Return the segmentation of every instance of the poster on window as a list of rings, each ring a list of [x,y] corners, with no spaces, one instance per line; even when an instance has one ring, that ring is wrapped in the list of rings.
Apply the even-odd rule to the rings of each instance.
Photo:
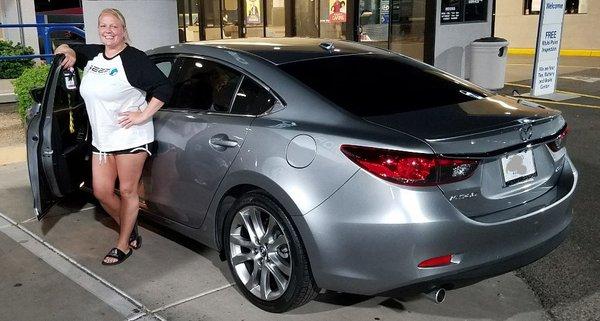
[[[249,25],[254,25],[261,24],[262,21],[261,16],[260,4],[260,0],[246,0],[246,24]]]
[[[331,23],[335,23],[346,22],[346,1],[342,0],[329,0],[329,22]]]
[[[452,23],[463,22],[463,0],[442,0],[441,3],[440,23],[443,24]]]
[[[380,20],[380,23],[383,24],[389,24],[389,0],[381,0]]]

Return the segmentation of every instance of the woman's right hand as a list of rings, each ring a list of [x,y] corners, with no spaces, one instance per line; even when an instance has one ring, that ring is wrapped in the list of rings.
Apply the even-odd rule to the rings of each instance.
[[[57,54],[64,54],[65,58],[63,60],[60,65],[64,69],[72,68],[75,64],[76,60],[76,55],[75,51],[65,44],[62,44],[56,48],[54,53]]]

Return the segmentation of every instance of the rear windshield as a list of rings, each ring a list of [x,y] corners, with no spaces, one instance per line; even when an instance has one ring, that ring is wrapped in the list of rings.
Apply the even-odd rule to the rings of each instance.
[[[491,95],[484,90],[469,84],[460,79],[441,72],[429,66],[397,55],[365,54],[294,62],[280,65],[279,67],[340,107],[360,117],[388,115],[443,106],[465,102]]]

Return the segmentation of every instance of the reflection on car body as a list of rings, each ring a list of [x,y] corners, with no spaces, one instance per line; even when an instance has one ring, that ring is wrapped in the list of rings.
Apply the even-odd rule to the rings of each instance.
[[[578,175],[564,148],[568,128],[558,111],[500,96],[426,65],[400,55],[350,42],[326,42],[336,50],[324,50],[320,39],[263,39],[208,42],[161,47],[147,53],[174,84],[176,94],[155,116],[156,151],[144,168],[142,197],[146,216],[218,250],[228,263],[240,291],[255,305],[268,311],[283,312],[308,302],[322,289],[369,295],[393,296],[414,292],[434,292],[440,301],[442,289],[452,289],[523,266],[547,254],[563,240],[571,219],[571,201]],[[36,212],[40,219],[57,200],[84,185],[90,187],[89,163],[90,137],[83,104],[77,93],[68,93],[61,86],[55,60],[41,104],[33,112],[28,131],[28,160]],[[521,163],[522,173],[502,165],[502,159],[524,153],[532,163]],[[69,114],[77,121],[73,132],[68,130]],[[531,126],[525,141],[521,134],[524,126]]]

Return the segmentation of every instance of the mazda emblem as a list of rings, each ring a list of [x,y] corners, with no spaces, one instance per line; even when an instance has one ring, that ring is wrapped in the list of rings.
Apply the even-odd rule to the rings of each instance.
[[[524,124],[520,129],[520,138],[525,142],[531,139],[533,132],[533,128],[532,124]]]

